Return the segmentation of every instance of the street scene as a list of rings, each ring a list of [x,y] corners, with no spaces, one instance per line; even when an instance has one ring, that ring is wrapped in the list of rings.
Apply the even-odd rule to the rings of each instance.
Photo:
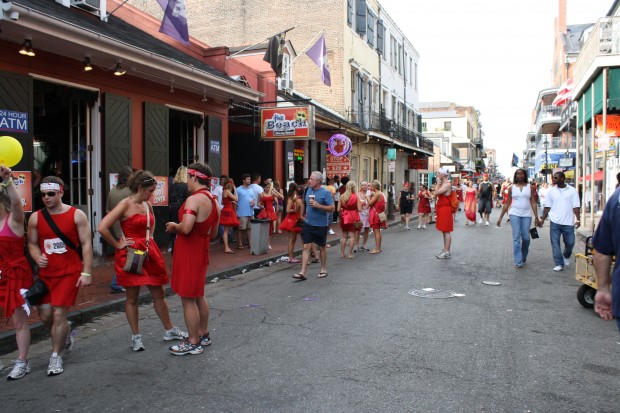
[[[178,357],[169,354],[160,323],[148,303],[141,310],[146,352],[132,352],[124,313],[110,313],[78,327],[73,351],[65,358],[65,371],[61,377],[45,377],[50,341],[35,343],[31,350],[32,372],[21,382],[0,381],[3,406],[8,411],[174,411],[190,403],[193,410],[232,412],[333,412],[376,411],[393,412],[500,411],[523,412],[614,412],[620,402],[616,384],[620,375],[619,340],[615,324],[603,320],[577,302],[574,263],[561,272],[553,272],[547,227],[539,230],[541,238],[532,241],[530,257],[523,269],[512,268],[510,227],[463,226],[463,213],[458,213],[451,261],[434,258],[441,247],[440,234],[433,228],[408,231],[396,225],[384,231],[384,253],[378,256],[358,252],[354,260],[337,259],[337,247],[330,248],[328,259],[329,278],[317,279],[318,263],[310,267],[309,280],[301,283],[290,278],[300,264],[277,263],[207,285],[207,295],[211,309],[210,331],[213,342],[202,355]],[[176,298],[169,299],[174,322],[182,325],[182,311]],[[5,366],[15,354],[4,354],[1,359]],[[411,295],[413,291],[426,291],[429,298]]]

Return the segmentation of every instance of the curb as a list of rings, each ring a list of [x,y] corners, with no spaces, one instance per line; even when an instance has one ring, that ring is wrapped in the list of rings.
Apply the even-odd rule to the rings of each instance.
[[[74,323],[74,326],[82,325],[94,319],[111,313],[124,311],[125,298],[118,298],[118,299],[95,305],[87,308],[74,310],[69,313],[67,318]],[[278,257],[288,255],[285,252],[277,257],[269,256],[262,258],[218,272],[207,276],[205,281],[205,285],[209,284],[215,277],[220,279],[244,274],[244,269],[248,271],[259,268],[268,262],[275,261]],[[0,333],[0,355],[4,355],[16,350],[15,337],[15,332],[12,330],[6,332]],[[44,326],[42,322],[37,322],[30,325],[31,338],[31,342],[36,342],[45,339],[49,337],[49,332]],[[150,293],[146,291],[139,296],[138,305],[145,304],[152,302]],[[339,245],[341,238],[337,238],[327,242],[331,246]],[[166,286],[164,290],[167,297],[168,296],[174,295],[170,286]],[[398,225],[401,220],[394,220],[388,224],[388,228]],[[302,248],[294,250],[296,255],[301,254]],[[417,217],[411,217],[411,220],[417,220]]]

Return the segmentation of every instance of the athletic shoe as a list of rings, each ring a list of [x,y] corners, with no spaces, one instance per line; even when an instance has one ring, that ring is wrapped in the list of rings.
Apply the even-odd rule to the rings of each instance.
[[[423,224],[422,229],[427,229],[426,225],[424,225]]]
[[[451,257],[450,253],[445,251],[442,251],[441,253],[436,256],[436,258],[441,259],[450,259]]]
[[[114,287],[110,287],[111,290],[111,294],[117,294],[122,293],[126,291],[124,287],[118,286]]]
[[[481,217],[478,221],[478,224],[482,224],[483,221]]]
[[[402,224],[402,222],[397,225],[400,227],[404,226]]]
[[[569,258],[564,257],[564,266],[569,266],[571,264],[571,260],[569,256]]]
[[[132,336],[132,347],[133,351],[144,351],[145,347],[142,342],[142,336],[139,334]]]
[[[335,232],[330,228],[328,232],[329,235],[335,235]]]
[[[485,226],[489,226],[489,221],[486,221],[485,224]]]
[[[558,265],[554,267],[553,270],[557,272],[561,271],[563,270],[563,266],[562,265]]]
[[[26,374],[30,373],[31,369],[28,362],[23,360],[17,359],[13,368],[7,377],[7,380],[17,380],[23,378]]]
[[[68,321],[69,331],[68,331],[64,346],[63,347],[62,354],[65,355],[69,353],[72,349],[74,345],[74,336],[73,338],[75,330],[73,328],[73,323],[72,321]]]
[[[203,348],[200,343],[196,344],[191,344],[188,337],[187,339],[182,340],[179,344],[171,346],[169,349],[170,352],[175,355],[180,355],[193,354],[195,355],[203,353]]]
[[[209,336],[209,332],[205,335],[200,337],[201,340],[200,345],[204,347],[209,346],[210,346],[212,342]]]
[[[405,228],[406,230],[410,230],[410,227],[409,226],[405,226]]]
[[[64,371],[62,358],[59,356],[51,356],[47,371],[47,376],[52,376],[61,374]]]
[[[172,329],[165,331],[164,337],[162,338],[166,341],[177,340],[182,340],[188,337],[188,334],[177,327],[175,325]]]
[[[421,229],[421,225],[418,225],[417,228],[418,230]]]

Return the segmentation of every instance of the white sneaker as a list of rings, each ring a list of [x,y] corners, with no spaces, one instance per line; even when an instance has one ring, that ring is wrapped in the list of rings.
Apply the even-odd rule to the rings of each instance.
[[[64,371],[63,366],[63,361],[61,357],[59,356],[51,356],[47,371],[47,376],[52,376],[61,374]]]
[[[485,224],[485,226],[489,226],[489,221],[486,221]]]
[[[143,351],[146,349],[145,348],[142,342],[142,338],[140,334],[138,334],[132,336],[132,347],[133,351]]]
[[[421,225],[418,225],[417,228],[418,230],[421,229]]]
[[[173,326],[173,328],[169,330],[166,330],[163,338],[165,341],[178,340],[182,340],[188,337],[188,334],[179,328],[175,326]]]
[[[557,272],[558,272],[563,270],[563,266],[559,265],[556,266],[552,269]]]
[[[329,232],[328,230],[329,235],[335,235],[335,233],[330,227]]]
[[[410,230],[410,227],[409,226],[405,226],[405,228],[406,230]]]
[[[17,380],[22,378],[32,370],[28,362],[18,359],[15,364],[12,370],[7,377],[7,380]]]
[[[422,229],[426,229],[426,225],[424,225],[423,224]]]
[[[569,258],[564,257],[563,260],[564,258],[564,265],[565,267],[570,265],[571,264],[571,260],[569,256]]]
[[[451,257],[450,253],[445,251],[442,251],[441,253],[436,256],[436,258],[441,259],[450,259]]]
[[[478,221],[478,224],[482,224],[483,221],[481,217]]]

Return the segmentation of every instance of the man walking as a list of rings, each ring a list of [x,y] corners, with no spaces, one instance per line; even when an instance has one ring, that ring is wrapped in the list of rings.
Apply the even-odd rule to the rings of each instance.
[[[553,174],[552,182],[555,185],[549,189],[546,196],[543,214],[538,226],[542,226],[548,215],[551,221],[550,230],[550,237],[553,257],[555,265],[553,269],[555,272],[562,271],[564,267],[570,265],[570,259],[575,242],[575,229],[580,226],[579,216],[580,212],[580,201],[577,191],[572,187],[566,184],[564,172],[559,171]],[[562,235],[565,247],[562,252],[560,241]]]
[[[489,227],[489,220],[490,214],[492,210],[492,200],[494,199],[494,195],[495,191],[493,185],[489,182],[488,178],[489,178],[488,174],[483,174],[483,182],[479,184],[477,189],[478,207],[478,212],[480,215],[480,219],[478,223],[482,224],[483,214],[484,214],[485,225]]]
[[[300,216],[305,216],[301,234],[303,242],[302,265],[301,271],[292,277],[301,281],[307,279],[306,272],[310,255],[311,248],[313,243],[319,247],[321,268],[318,277],[321,278],[327,277],[326,262],[327,255],[326,248],[326,241],[330,220],[330,213],[334,211],[334,203],[333,198],[330,192],[322,187],[323,175],[318,171],[314,171],[310,176],[308,183],[308,187],[305,194],[305,206],[302,205]]]
[[[40,191],[45,208],[31,215],[28,225],[28,247],[31,257],[39,265],[39,278],[45,283],[49,290],[39,306],[39,312],[42,322],[51,330],[52,352],[47,372],[48,377],[63,373],[63,361],[60,354],[69,332],[67,314],[70,307],[74,305],[79,287],[91,285],[92,248],[90,227],[85,214],[80,210],[63,203],[64,183],[59,177],[49,176],[42,179],[40,186]],[[77,246],[81,246],[82,258],[78,255]]]
[[[246,235],[247,239],[248,247],[250,246],[250,219],[254,217],[253,206],[257,204],[254,191],[250,187],[251,179],[249,174],[242,174],[241,179],[243,184],[236,188],[236,193],[238,197],[237,208],[237,214],[240,224],[238,228],[238,234],[237,241],[238,249],[243,249],[247,248],[243,244],[243,236]]]

